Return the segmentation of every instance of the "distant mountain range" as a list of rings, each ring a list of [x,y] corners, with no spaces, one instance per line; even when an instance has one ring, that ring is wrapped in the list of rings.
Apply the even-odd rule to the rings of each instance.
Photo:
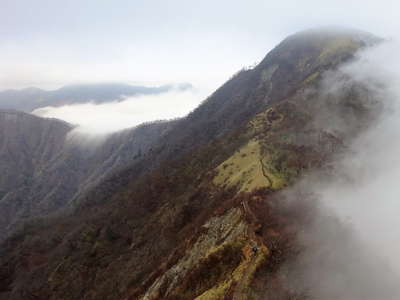
[[[40,107],[53,106],[58,106],[90,102],[99,103],[103,103],[113,101],[119,101],[128,96],[159,94],[174,90],[179,90],[181,91],[193,88],[190,84],[184,83],[173,85],[166,85],[155,87],[138,86],[119,83],[100,83],[96,84],[81,84],[65,86],[55,90],[45,90],[33,87],[17,90],[11,89],[0,92],[0,109],[13,109],[26,112],[30,112]]]

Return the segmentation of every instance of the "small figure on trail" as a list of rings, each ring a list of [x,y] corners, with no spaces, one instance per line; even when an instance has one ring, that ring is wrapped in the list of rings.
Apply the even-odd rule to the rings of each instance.
[[[258,248],[255,244],[252,248],[252,249],[254,256],[257,255]]]

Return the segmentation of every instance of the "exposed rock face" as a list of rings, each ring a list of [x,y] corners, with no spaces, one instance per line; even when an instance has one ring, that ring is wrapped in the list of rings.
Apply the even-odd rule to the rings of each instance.
[[[329,177],[331,159],[343,150],[350,141],[367,127],[379,111],[379,105],[364,86],[351,85],[336,97],[326,94],[321,88],[324,73],[351,59],[356,51],[374,39],[358,33],[307,32],[291,37],[278,46],[254,69],[240,72],[217,91],[202,105],[185,119],[177,121],[165,134],[160,136],[145,155],[129,168],[109,177],[91,191],[78,198],[81,205],[74,216],[40,220],[17,232],[3,244],[0,254],[0,299],[144,299],[274,299],[279,300],[308,299],[307,290],[292,279],[293,271],[286,263],[296,259],[303,246],[298,239],[298,232],[306,232],[316,209],[303,191],[288,195],[281,192],[298,181],[302,174],[316,170]],[[347,125],[345,130],[332,132],[329,127],[316,126],[320,111],[333,112],[323,116],[327,122],[343,118]],[[329,259],[329,249],[322,248],[317,251],[319,259]],[[374,283],[373,276],[364,282],[366,288]],[[366,261],[355,261],[355,268],[363,266]],[[356,242],[347,240],[349,249]],[[343,228],[333,226],[338,232]]]

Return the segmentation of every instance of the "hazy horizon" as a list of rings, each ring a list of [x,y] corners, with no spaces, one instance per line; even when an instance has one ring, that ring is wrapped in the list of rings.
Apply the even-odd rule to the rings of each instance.
[[[228,1],[192,3],[181,1],[121,1],[115,2],[90,0],[83,2],[75,0],[65,2],[44,0],[38,1],[4,0],[0,14],[0,62],[3,68],[0,77],[0,89],[34,87],[52,89],[71,84],[95,82],[120,82],[147,85],[158,85],[167,83],[188,82],[208,93],[212,92],[238,70],[261,60],[269,50],[288,35],[308,28],[337,25],[365,30],[384,37],[394,37],[400,25],[396,12],[400,5],[393,1],[338,1],[327,3],[314,0],[303,1],[300,6],[288,0],[273,3],[257,0],[244,3]]]

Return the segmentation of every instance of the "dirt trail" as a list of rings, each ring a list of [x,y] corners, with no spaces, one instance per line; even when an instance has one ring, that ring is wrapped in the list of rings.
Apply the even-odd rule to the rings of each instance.
[[[259,223],[258,219],[250,207],[249,208],[248,199],[241,202],[242,209],[245,215],[249,217],[250,221],[249,224],[248,233],[247,233],[250,238],[251,242],[251,247],[256,247],[257,251],[251,254],[250,261],[247,262],[248,267],[246,269],[240,280],[237,284],[235,291],[232,297],[233,300],[243,300],[247,299],[247,295],[246,291],[248,287],[247,283],[249,283],[254,272],[256,268],[256,264],[254,262],[261,253],[261,247],[263,244],[261,237],[256,234],[257,227],[261,223]]]
[[[259,159],[261,166],[261,170],[263,175],[267,180],[269,183],[269,187],[272,188],[273,184],[272,180],[271,179],[265,171],[265,166],[262,160],[262,158]]]
[[[248,234],[250,237],[257,245],[262,245],[262,238],[255,233],[260,225],[260,223],[258,219],[252,210],[249,205],[248,200],[245,200],[241,202],[243,210],[245,216],[249,217],[250,221],[248,230]]]
[[[237,287],[232,297],[233,300],[245,300],[247,297],[246,289],[249,287],[245,284],[250,281],[250,277],[251,277],[254,271],[254,266],[252,262],[256,259],[256,255],[252,255],[250,263],[249,261],[249,266],[245,271],[242,277],[238,283],[237,282]]]

